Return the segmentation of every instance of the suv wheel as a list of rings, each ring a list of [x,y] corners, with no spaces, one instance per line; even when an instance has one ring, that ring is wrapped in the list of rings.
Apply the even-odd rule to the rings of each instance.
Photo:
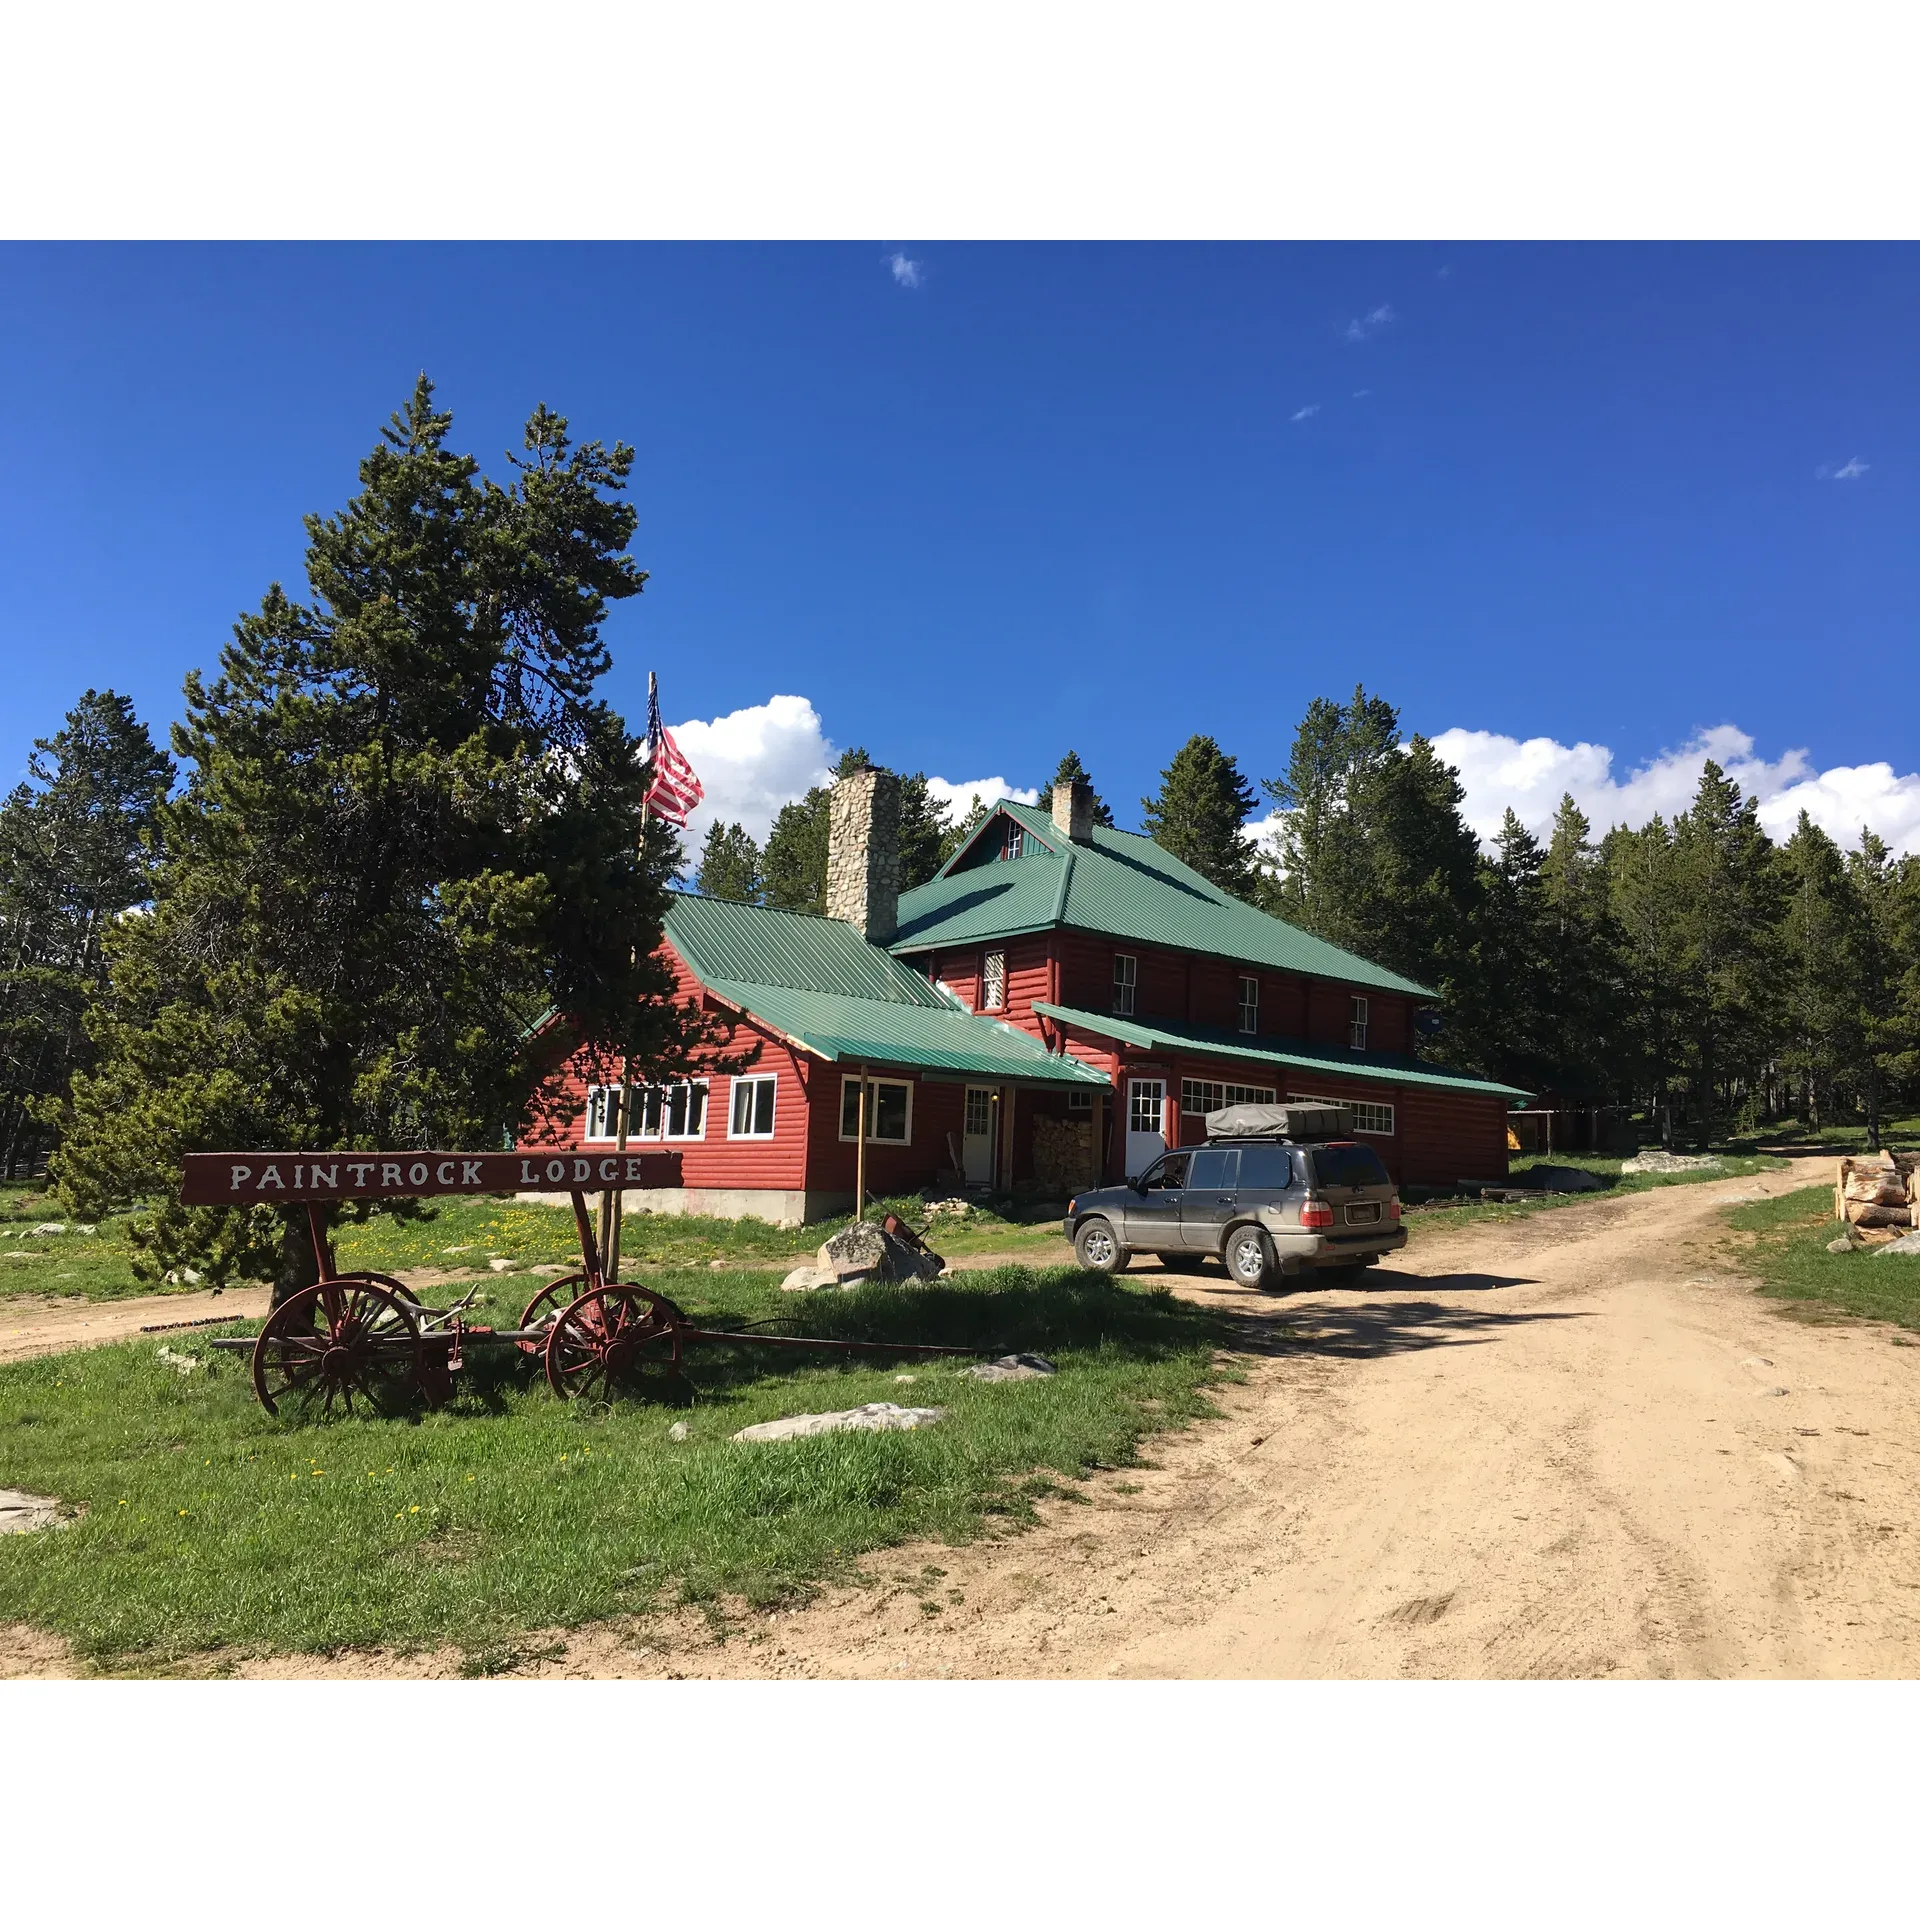
[[[1126,1270],[1130,1256],[1119,1244],[1113,1229],[1106,1219],[1097,1216],[1084,1221],[1077,1230],[1074,1239],[1075,1253],[1082,1267],[1091,1271],[1104,1274],[1117,1274]]]
[[[1241,1285],[1250,1288],[1264,1288],[1273,1284],[1278,1269],[1271,1240],[1264,1230],[1256,1225],[1243,1225],[1230,1235],[1224,1249],[1224,1259],[1229,1276]]]

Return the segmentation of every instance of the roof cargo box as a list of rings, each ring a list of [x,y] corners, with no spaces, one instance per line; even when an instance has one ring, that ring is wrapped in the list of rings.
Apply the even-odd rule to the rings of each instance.
[[[1344,1105],[1319,1102],[1299,1102],[1282,1104],[1241,1104],[1224,1107],[1204,1116],[1208,1139],[1280,1139],[1304,1141],[1349,1137],[1353,1130],[1352,1110]]]

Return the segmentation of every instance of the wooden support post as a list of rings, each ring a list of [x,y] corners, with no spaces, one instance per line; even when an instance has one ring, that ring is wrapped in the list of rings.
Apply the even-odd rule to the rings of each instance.
[[[866,1149],[869,1126],[869,1073],[867,1065],[863,1062],[860,1077],[857,1108],[856,1200],[854,1212],[856,1220],[863,1215],[866,1195]]]
[[[610,1193],[611,1210],[602,1242],[602,1269],[607,1285],[617,1281],[624,1208],[624,1192],[617,1189]],[[629,1142],[632,1088],[630,1060],[625,1060],[623,1066],[616,1134],[616,1152],[624,1157]]]

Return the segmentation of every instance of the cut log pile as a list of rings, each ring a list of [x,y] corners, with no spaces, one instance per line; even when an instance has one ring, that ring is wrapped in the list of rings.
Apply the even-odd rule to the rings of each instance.
[[[1836,1216],[1857,1240],[1887,1240],[1920,1227],[1920,1192],[1916,1192],[1916,1168],[1920,1166],[1920,1156],[1883,1151],[1875,1157],[1842,1159],[1836,1180]]]

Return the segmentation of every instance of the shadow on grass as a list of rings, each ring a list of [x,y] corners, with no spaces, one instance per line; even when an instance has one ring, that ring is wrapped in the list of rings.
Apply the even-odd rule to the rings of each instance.
[[[914,1364],[914,1346],[966,1348],[985,1358],[1030,1351],[1058,1362],[1079,1355],[1152,1363],[1217,1347],[1225,1336],[1221,1315],[1161,1291],[1126,1287],[1071,1268],[1044,1272],[1009,1269],[961,1276],[928,1288],[872,1288],[791,1297],[777,1316],[756,1317],[718,1312],[703,1313],[695,1323],[722,1333],[748,1331],[806,1338],[902,1343],[897,1354],[858,1352],[839,1358],[830,1352],[745,1343],[690,1341],[686,1350],[685,1379],[700,1400],[717,1400],[763,1380],[839,1368],[866,1372],[893,1363]]]

